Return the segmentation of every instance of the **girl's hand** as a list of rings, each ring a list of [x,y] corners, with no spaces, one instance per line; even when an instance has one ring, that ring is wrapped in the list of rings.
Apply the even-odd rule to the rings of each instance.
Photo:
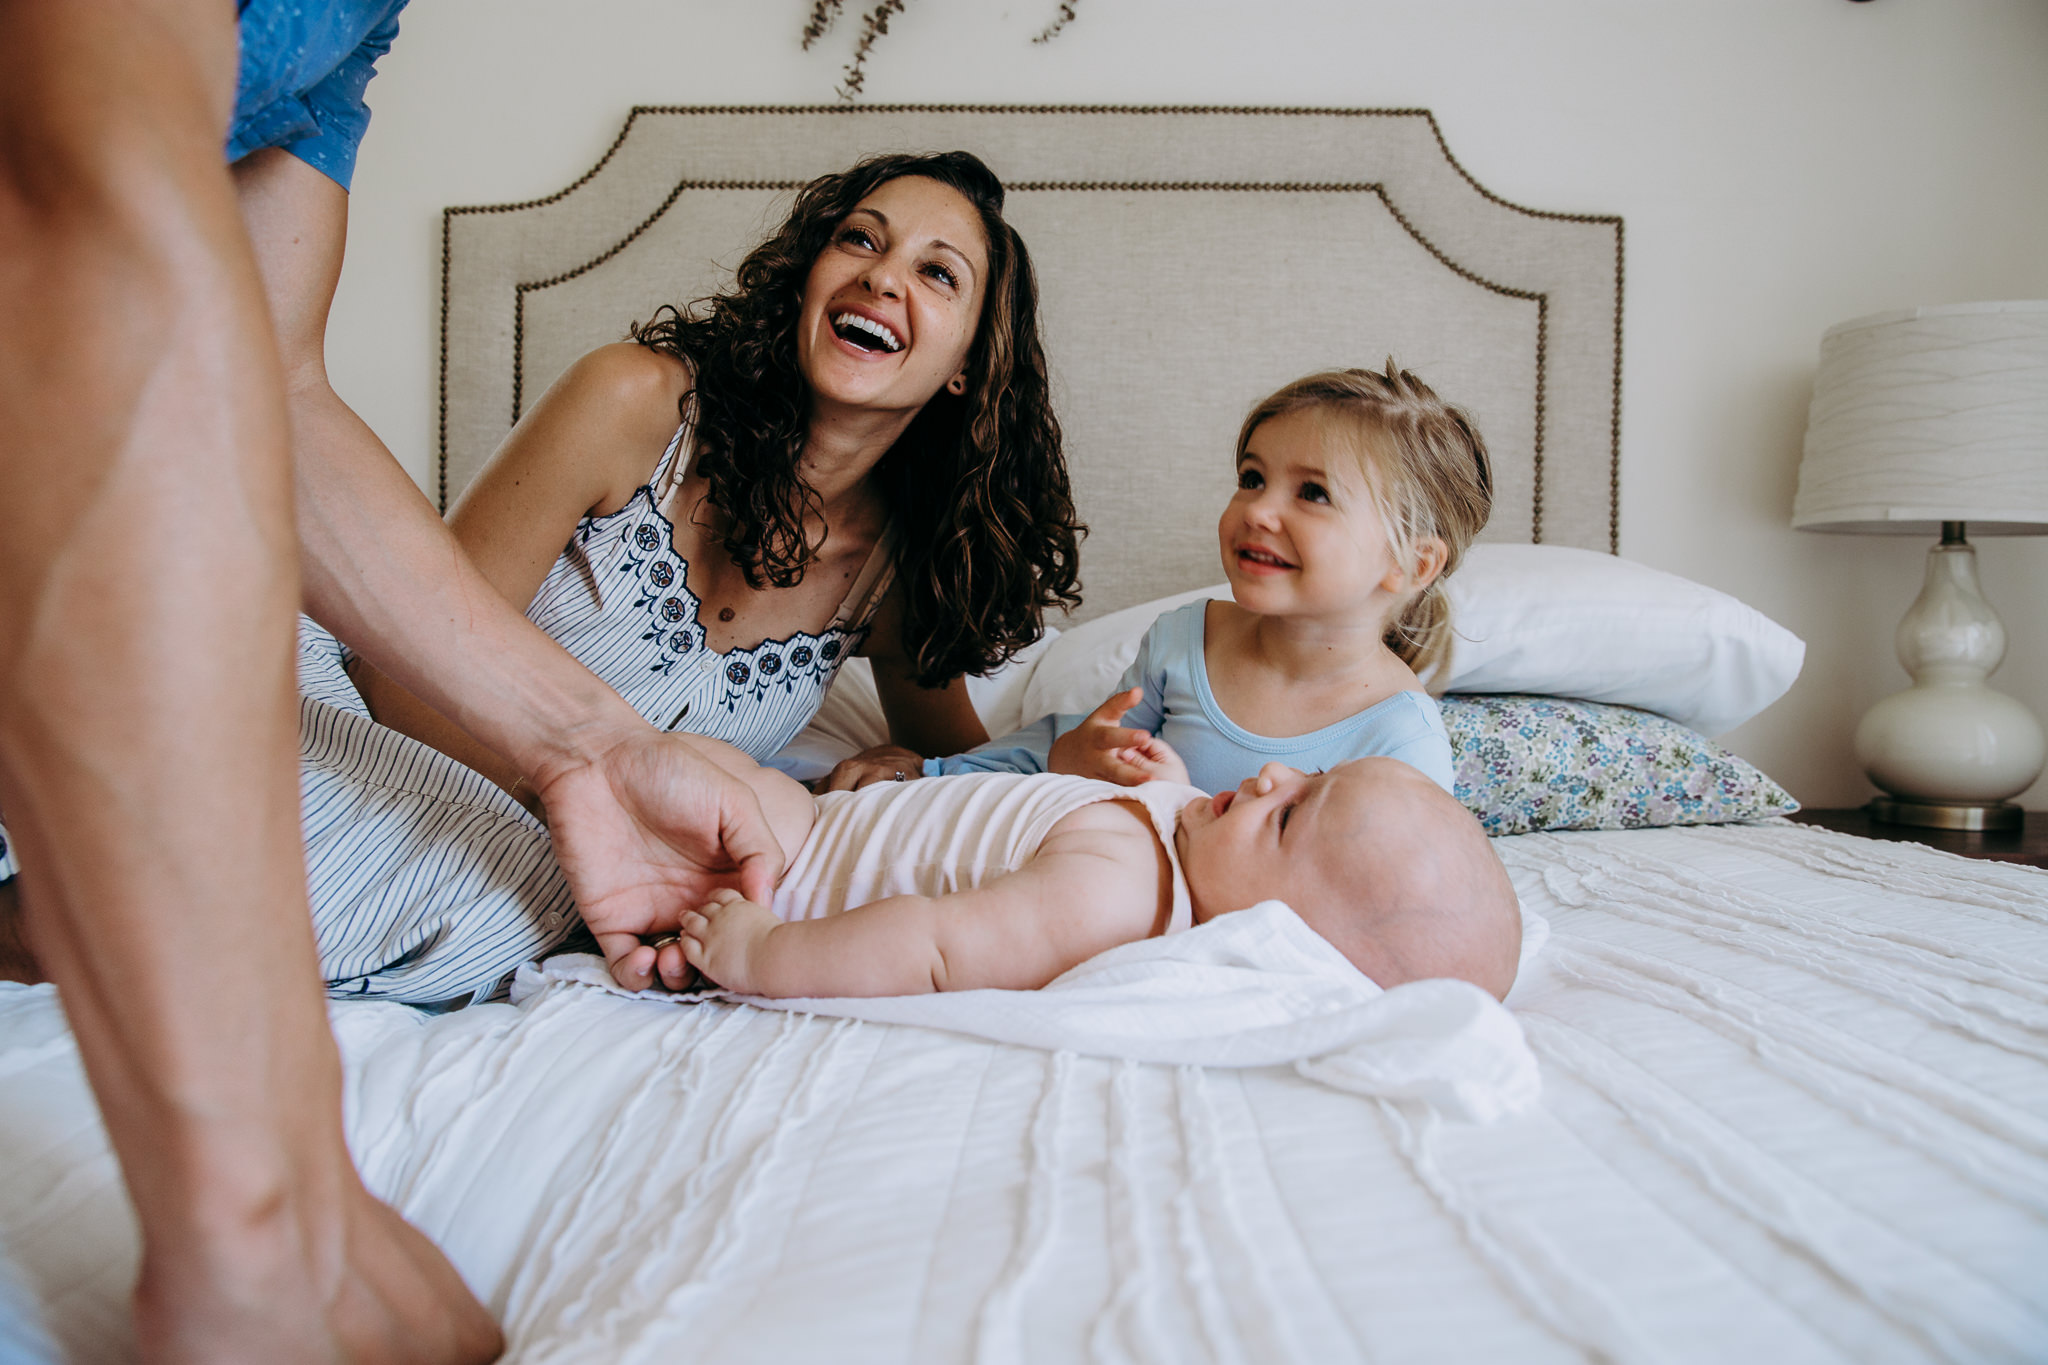
[[[1122,717],[1143,698],[1142,689],[1135,687],[1111,696],[1072,730],[1055,739],[1048,757],[1048,770],[1134,787],[1158,775],[1150,768],[1125,756],[1128,751],[1151,752],[1140,746],[1159,744],[1148,732],[1121,726]]]
[[[740,994],[771,995],[765,972],[766,940],[780,922],[770,910],[730,890],[721,890],[697,910],[684,912],[680,918],[681,947],[688,962],[713,983]]]
[[[821,792],[858,789],[877,782],[917,780],[923,776],[923,757],[910,749],[895,745],[881,745],[866,750],[837,764],[816,789]]]

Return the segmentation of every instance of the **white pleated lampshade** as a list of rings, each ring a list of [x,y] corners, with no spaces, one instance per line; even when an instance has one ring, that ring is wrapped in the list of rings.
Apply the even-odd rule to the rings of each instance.
[[[1876,315],[1838,324],[1823,336],[1793,516],[1794,526],[1833,531],[1938,534],[1943,521],[1966,521],[1970,535],[2048,533],[2048,300],[1930,307]]]

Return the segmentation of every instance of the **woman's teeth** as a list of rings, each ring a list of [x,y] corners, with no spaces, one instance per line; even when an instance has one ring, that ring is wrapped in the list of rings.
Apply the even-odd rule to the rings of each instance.
[[[832,324],[836,333],[846,340],[869,349],[880,349],[891,353],[900,352],[904,344],[888,326],[862,315],[849,312],[833,317]]]

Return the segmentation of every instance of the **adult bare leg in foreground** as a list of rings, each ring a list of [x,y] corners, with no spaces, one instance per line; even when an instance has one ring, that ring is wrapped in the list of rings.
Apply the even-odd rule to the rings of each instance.
[[[301,596],[284,383],[255,261],[221,152],[236,81],[236,16],[225,0],[0,0],[0,576],[0,803],[23,870],[18,884],[28,948],[59,987],[142,1225],[145,1256],[136,1301],[137,1339],[149,1361],[484,1360],[497,1351],[497,1332],[440,1253],[360,1185],[341,1137],[339,1061],[327,1025],[306,906],[298,819],[292,626]],[[547,805],[566,872],[593,927],[627,934],[658,925],[711,869],[740,861],[742,882],[770,882],[778,869],[751,798],[673,758],[663,740],[479,582],[387,455],[358,485],[346,460],[307,471],[309,601],[317,616],[519,768]]]
[[[59,986],[145,1233],[135,1328],[147,1360],[487,1360],[498,1348],[495,1328],[436,1249],[360,1186],[341,1137],[339,1064],[320,995],[299,853],[292,628],[299,598],[286,418],[264,304],[221,157],[238,52],[231,6],[25,3],[0,8],[0,420],[9,452],[0,465],[0,800],[25,868],[20,891],[30,945]]]

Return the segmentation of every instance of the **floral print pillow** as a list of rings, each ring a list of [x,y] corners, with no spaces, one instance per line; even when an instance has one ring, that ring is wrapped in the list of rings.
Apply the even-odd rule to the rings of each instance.
[[[1799,803],[1760,770],[1677,722],[1632,708],[1560,698],[1514,695],[1469,695],[1440,699],[1454,754],[1456,797],[1475,813],[1490,836],[1543,830],[1614,829],[1740,821],[1795,812]]]

